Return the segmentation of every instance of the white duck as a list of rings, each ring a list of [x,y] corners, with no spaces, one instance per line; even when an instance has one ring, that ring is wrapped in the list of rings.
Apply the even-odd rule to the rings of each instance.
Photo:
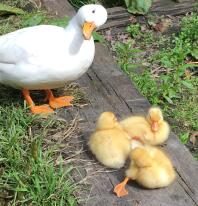
[[[58,108],[69,105],[73,97],[67,96],[56,98],[53,95],[50,89],[52,89],[64,86],[68,82],[75,80],[85,73],[92,63],[94,57],[95,49],[94,43],[92,35],[92,31],[105,23],[107,19],[107,11],[103,6],[91,4],[81,7],[75,16],[70,20],[69,24],[65,29],[60,27],[49,25],[43,25],[26,28],[1,36],[0,37],[0,83],[19,89],[22,89],[25,99],[30,108],[32,113],[48,113],[53,112],[53,108]],[[49,105],[34,106],[35,105],[30,96],[29,90],[45,90],[49,101]]]

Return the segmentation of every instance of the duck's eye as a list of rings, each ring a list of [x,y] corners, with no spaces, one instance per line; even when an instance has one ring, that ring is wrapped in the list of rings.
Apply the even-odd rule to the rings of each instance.
[[[95,10],[92,10],[92,13],[95,13]]]

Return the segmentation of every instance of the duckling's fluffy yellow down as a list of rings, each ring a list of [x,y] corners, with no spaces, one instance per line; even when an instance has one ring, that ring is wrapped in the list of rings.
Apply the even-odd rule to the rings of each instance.
[[[118,123],[116,118],[113,113],[109,112],[103,112],[97,121],[96,130],[91,136],[88,144],[92,153],[96,156],[97,160],[103,164],[104,165],[111,168],[119,168],[123,167],[128,156],[130,152],[130,138],[127,133],[125,133]]]

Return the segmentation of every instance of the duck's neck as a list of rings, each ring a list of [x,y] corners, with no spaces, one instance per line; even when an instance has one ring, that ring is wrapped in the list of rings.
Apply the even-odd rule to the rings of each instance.
[[[71,38],[71,41],[69,50],[71,55],[74,55],[78,53],[81,48],[83,44],[84,43],[90,40],[85,40],[82,33],[82,29],[77,20],[75,16],[70,20],[70,21],[68,25],[65,29],[65,31],[69,34],[69,38]]]
[[[76,16],[74,16],[69,22],[69,23],[65,29],[65,31],[72,33],[72,35],[78,35],[78,38],[82,40],[82,41],[84,40],[82,32],[82,29],[77,20]]]

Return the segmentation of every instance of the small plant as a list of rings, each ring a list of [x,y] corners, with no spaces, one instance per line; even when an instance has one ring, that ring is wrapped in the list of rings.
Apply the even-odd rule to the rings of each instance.
[[[189,133],[187,132],[182,134],[179,136],[180,141],[184,144],[186,144],[189,140]]]
[[[181,31],[179,35],[180,36],[173,36],[172,38],[172,42],[170,46],[170,47],[163,49],[160,53],[155,56],[155,59],[158,60],[160,59],[161,65],[167,68],[172,68],[176,66],[182,65],[185,63],[185,59],[190,55],[196,59],[198,59],[198,31],[197,33],[198,27],[198,16],[194,13],[189,16],[183,18],[181,22]]]
[[[150,75],[150,71],[151,70],[147,69],[141,74],[138,74],[134,72],[131,72],[130,74],[131,78],[135,83],[144,96],[146,96],[153,105],[159,105],[161,103],[159,91],[158,93],[158,85],[154,78]]]
[[[1,0],[1,3],[12,7],[16,7],[23,8],[28,4],[30,3],[30,0]]]
[[[117,58],[118,63],[119,63],[125,72],[127,72],[131,69],[136,67],[140,65],[140,63],[138,64],[136,64],[132,61],[134,60],[136,55],[141,51],[140,49],[136,49],[132,47],[132,42],[130,41],[126,43],[120,43],[118,42],[115,47],[115,50]]]
[[[133,37],[135,37],[141,34],[142,34],[141,31],[141,29],[140,24],[133,24],[128,26],[127,25],[126,32],[127,32]]]
[[[140,24],[132,24],[126,27],[126,32],[129,33],[132,38],[138,41],[141,40],[139,44],[142,47],[149,47],[149,44],[153,44],[155,42],[155,38],[152,31],[148,31],[144,32],[141,31],[141,27]],[[162,37],[161,40],[162,41],[163,41]]]
[[[126,5],[129,12],[132,13],[137,14],[135,13],[139,14],[143,14],[147,13],[152,4],[152,0],[125,0]]]

